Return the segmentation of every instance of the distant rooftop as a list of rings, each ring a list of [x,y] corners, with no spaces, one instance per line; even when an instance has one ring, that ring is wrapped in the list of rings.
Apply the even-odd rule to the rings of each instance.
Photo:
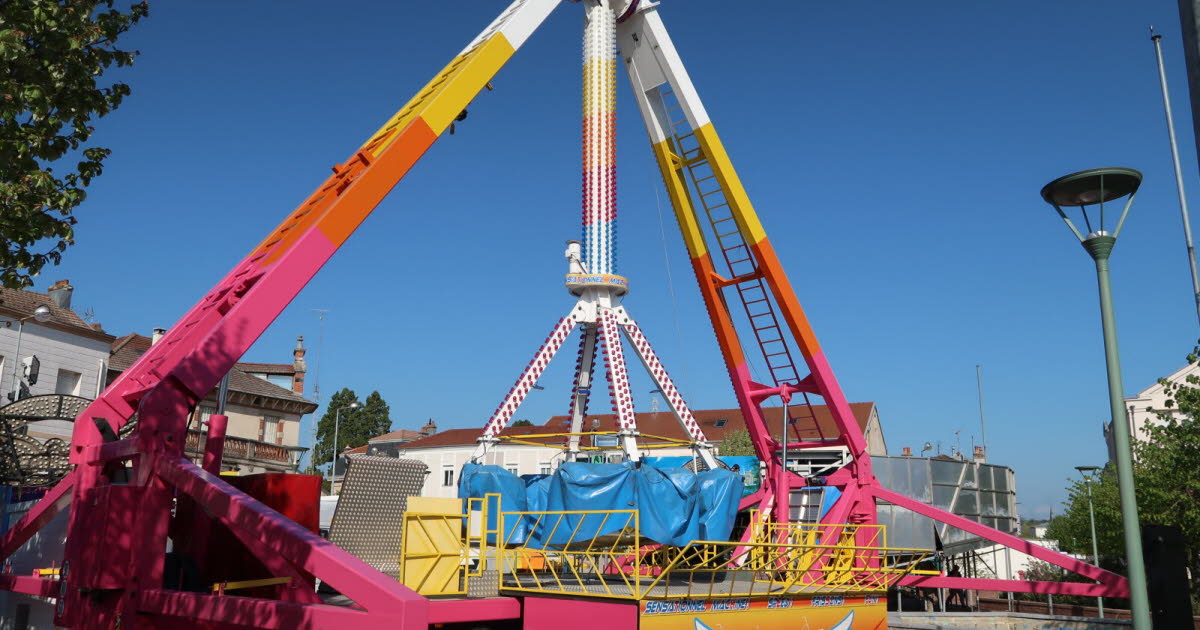
[[[291,374],[293,369],[289,364],[255,363],[242,363],[238,362],[230,372],[229,386],[230,391],[295,403],[297,412],[303,414],[310,413],[316,410],[318,405],[293,391],[252,375],[247,372],[266,373]],[[110,351],[109,370],[121,372],[129,368],[144,353],[152,346],[151,338],[135,333],[131,333],[115,340]],[[287,371],[273,371],[286,365]]]
[[[27,320],[40,325],[55,327],[93,338],[112,341],[113,336],[106,333],[99,324],[88,324],[75,312],[69,308],[59,307],[48,294],[22,289],[12,289],[0,287],[0,315],[18,319],[32,316],[37,307],[46,306],[50,311],[50,319],[45,323]]]

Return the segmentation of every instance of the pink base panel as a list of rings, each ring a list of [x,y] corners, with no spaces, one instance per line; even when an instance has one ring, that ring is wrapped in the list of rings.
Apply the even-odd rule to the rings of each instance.
[[[524,630],[632,630],[638,627],[639,608],[637,602],[621,603],[593,600],[526,597],[524,601]]]

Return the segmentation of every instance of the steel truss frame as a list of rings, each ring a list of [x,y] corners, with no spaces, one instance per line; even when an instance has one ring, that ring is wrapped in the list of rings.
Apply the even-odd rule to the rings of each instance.
[[[189,410],[206,395],[562,0],[516,0],[385,124],[333,171],[331,176],[76,419],[71,449],[72,471],[0,539],[0,562],[9,557],[56,515],[69,508],[67,546],[59,580],[0,574],[0,589],[58,599],[56,624],[76,628],[151,628],[177,626],[184,618],[196,628],[293,627],[415,628],[434,623],[518,617],[520,603],[511,599],[441,602],[427,600],[189,462],[182,454]],[[769,397],[820,394],[833,411],[853,462],[821,482],[844,490],[826,521],[873,524],[875,500],[888,501],[1098,580],[1099,584],[1055,584],[945,578],[906,579],[916,585],[1119,596],[1128,592],[1123,578],[885,490],[872,476],[864,439],[773,250],[652,3],[625,2],[616,35],[734,387],[759,455],[772,468],[763,492],[745,501],[768,512],[785,503],[790,489],[816,483],[788,473],[779,464],[759,405]],[[178,497],[203,507],[191,531],[220,526],[230,529],[276,577],[294,577],[276,600],[186,592],[164,588],[164,555],[172,532],[172,502]],[[805,378],[776,377],[773,385],[753,381],[723,291],[733,286],[744,304],[757,285],[774,309],[769,317],[745,307],[759,345],[779,347],[785,327],[754,324],[780,316],[811,373]],[[735,224],[745,252],[719,243],[730,271],[720,275],[706,242],[685,173],[709,166],[730,213],[710,223]],[[315,577],[330,584],[357,603],[353,608],[322,605],[306,587]],[[689,130],[677,136],[670,115],[682,110]],[[129,438],[116,437],[136,412],[139,426]],[[800,441],[788,448],[812,447]]]

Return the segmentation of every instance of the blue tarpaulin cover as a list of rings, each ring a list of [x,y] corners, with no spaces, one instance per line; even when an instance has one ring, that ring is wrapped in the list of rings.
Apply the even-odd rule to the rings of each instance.
[[[498,466],[465,465],[460,476],[459,498],[478,498],[490,493],[501,494],[501,511],[556,512],[569,511],[636,510],[641,538],[661,544],[683,546],[694,540],[729,540],[742,491],[742,477],[726,469],[696,473],[680,468],[658,468],[650,465],[563,463],[553,475],[527,475],[521,478]],[[523,518],[513,517],[505,519],[503,539],[510,544],[527,544],[537,547],[563,545],[570,541],[585,542],[593,537],[615,533],[635,523],[625,515],[528,516]]]

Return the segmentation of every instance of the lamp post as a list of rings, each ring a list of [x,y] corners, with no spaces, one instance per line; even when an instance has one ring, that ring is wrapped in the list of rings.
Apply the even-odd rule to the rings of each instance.
[[[45,322],[49,320],[51,316],[51,310],[46,306],[42,305],[37,307],[31,315],[18,319],[18,331],[16,343],[16,350],[13,358],[11,390],[10,395],[14,403],[19,396],[19,383],[17,375],[17,367],[20,361],[20,354],[24,323],[29,319],[34,319],[39,322]],[[11,322],[8,322],[7,326],[11,327]]]
[[[1129,573],[1131,612],[1134,630],[1152,630],[1132,468],[1131,439],[1125,408],[1109,275],[1108,259],[1142,180],[1142,173],[1126,168],[1099,168],[1066,175],[1047,184],[1041,191],[1042,198],[1053,207],[1095,262],[1097,274],[1111,413],[1116,455],[1116,467],[1119,489],[1124,543]],[[1128,197],[1111,234],[1106,228],[1104,203]],[[1081,208],[1084,222],[1088,232],[1085,237],[1066,214],[1064,208]],[[1089,216],[1088,206],[1098,207],[1098,217]]]
[[[1099,567],[1098,556],[1098,548],[1095,525],[1094,512],[1091,487],[1090,483],[1092,478],[1091,475],[1098,471],[1100,467],[1092,466],[1077,466],[1076,468],[1080,473],[1084,480],[1087,491],[1092,544],[1093,550],[1093,564]],[[1097,595],[1097,603],[1100,618],[1104,618],[1103,597]]]
[[[346,407],[340,407],[335,414],[335,431],[333,445],[333,460],[331,466],[332,477],[336,479],[336,468],[338,457],[341,452],[338,447],[338,436],[340,421],[340,414],[347,408],[352,409],[357,409],[360,405],[356,402],[352,402]]]

